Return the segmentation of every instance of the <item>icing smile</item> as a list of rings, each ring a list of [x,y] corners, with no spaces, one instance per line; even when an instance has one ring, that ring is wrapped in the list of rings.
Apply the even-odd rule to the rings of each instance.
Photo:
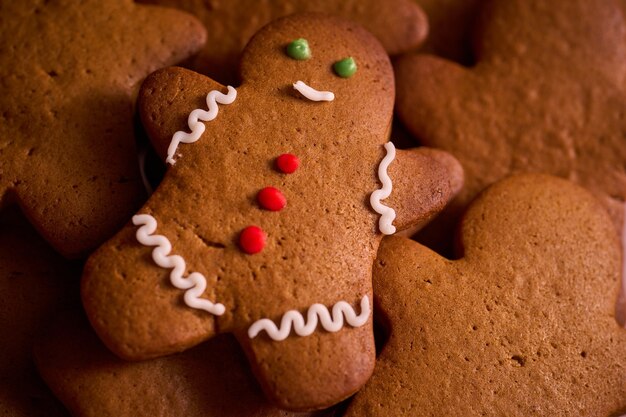
[[[292,85],[298,91],[306,98],[313,101],[333,101],[335,97],[333,92],[327,91],[320,91],[313,88],[308,85],[302,81],[298,81]]]

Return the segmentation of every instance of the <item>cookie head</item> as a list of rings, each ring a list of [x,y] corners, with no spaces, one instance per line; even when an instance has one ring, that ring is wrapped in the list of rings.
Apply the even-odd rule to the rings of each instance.
[[[375,39],[360,26],[329,16],[313,14],[304,14],[276,22],[262,30],[252,38],[242,57],[241,76],[245,83],[254,84],[256,90],[272,94],[284,94],[286,99],[294,96],[306,100],[320,100],[320,106],[325,102],[334,101],[333,112],[340,113],[335,117],[339,121],[350,114],[349,119],[363,121],[371,118],[374,112],[381,110],[386,104],[381,102],[380,91],[387,95],[383,100],[394,100],[393,75],[385,52]],[[295,91],[294,86],[299,80],[302,88]],[[299,110],[305,114],[315,110],[310,108]],[[328,94],[306,93],[312,89]],[[336,21],[333,25],[326,26],[325,21]]]

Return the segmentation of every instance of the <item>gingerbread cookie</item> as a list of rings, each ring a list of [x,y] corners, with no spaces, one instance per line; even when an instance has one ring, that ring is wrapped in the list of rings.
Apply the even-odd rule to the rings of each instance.
[[[169,167],[163,182],[129,225],[90,258],[83,274],[82,297],[90,321],[106,345],[122,358],[145,359],[185,350],[219,333],[234,333],[245,349],[255,373],[269,398],[280,407],[297,410],[327,407],[352,394],[368,379],[375,361],[371,319],[371,270],[381,236],[423,222],[436,213],[459,190],[463,176],[457,161],[444,152],[425,149],[397,151],[388,140],[394,97],[393,72],[387,55],[376,39],[356,24],[325,15],[305,14],[277,20],[260,31],[245,49],[241,65],[243,84],[235,90],[189,70],[173,68],[156,72],[143,84],[139,99],[141,116],[155,147]]]
[[[192,17],[175,10],[135,5],[131,0],[52,2],[31,0],[5,3],[0,11],[0,76],[4,91],[0,101],[0,207],[8,202],[16,202],[39,231],[58,251],[69,257],[83,256],[103,242],[124,224],[145,199],[138,169],[133,132],[133,104],[131,96],[142,79],[156,69],[179,62],[198,50],[204,44],[205,29]]]
[[[484,0],[418,0],[419,4],[427,15],[429,23],[429,33],[424,45],[420,48],[420,52],[428,52],[465,65],[470,65],[474,63],[474,58],[471,51],[471,33],[474,22]]]
[[[416,242],[392,236],[382,242],[374,270],[374,293],[390,336],[378,359],[373,377],[357,395],[346,416],[454,415],[473,416],[497,415],[516,416],[545,415],[617,416],[626,409],[626,331],[620,328],[614,317],[614,304],[620,278],[620,249],[609,217],[599,203],[587,192],[573,183],[550,176],[525,174],[504,180],[491,187],[473,203],[463,219],[460,238],[462,258],[451,262]]]
[[[141,415],[158,416],[217,417],[313,417],[311,413],[302,414],[290,413],[270,406],[263,396],[247,365],[245,357],[232,336],[222,335],[186,352],[162,358],[139,362],[126,362],[116,357],[105,348],[89,326],[82,313],[77,311],[58,316],[53,325],[42,335],[36,346],[35,355],[42,376],[75,417],[99,416],[126,417],[136,417],[141,409]]]
[[[260,2],[256,0],[233,0],[225,1],[187,0],[140,0],[140,3],[154,4],[182,9],[192,14],[202,21],[208,31],[208,38],[205,46],[187,65],[190,69],[209,76],[220,83],[237,83],[237,69],[240,55],[250,38],[263,26],[273,20],[298,12],[321,12],[338,15],[358,22],[376,36],[389,54],[395,55],[415,49],[424,41],[428,32],[428,22],[422,10],[411,0],[388,0],[383,8],[377,0],[346,0],[339,2],[332,0],[313,1],[303,0],[276,0],[269,2]]]
[[[2,298],[0,305],[0,331],[2,335],[0,346],[0,416],[22,416],[29,417],[37,415],[54,416],[69,416],[61,405],[52,395],[38,375],[33,362],[32,351],[35,338],[48,323],[50,316],[68,304],[78,304],[78,290],[81,265],[75,262],[69,262],[56,253],[44,242],[15,208],[11,207],[4,210],[0,216],[0,291]]]
[[[432,56],[418,55],[406,56],[397,62],[398,114],[411,132],[425,144],[450,151],[462,162],[467,176],[466,187],[448,213],[430,230],[441,236],[446,224],[451,224],[473,197],[488,185],[513,172],[543,172],[570,179],[586,187],[602,200],[610,211],[620,234],[623,226],[626,195],[626,120],[623,116],[626,101],[623,78],[626,74],[626,25],[618,5],[611,0],[599,3],[577,0],[569,2],[567,7],[539,0],[502,0],[485,3],[475,40],[476,66],[470,69]]]

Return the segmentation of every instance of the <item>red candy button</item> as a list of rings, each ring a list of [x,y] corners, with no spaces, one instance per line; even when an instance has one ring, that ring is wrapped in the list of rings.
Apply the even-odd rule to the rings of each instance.
[[[294,172],[298,169],[300,162],[298,157],[292,154],[283,154],[278,156],[276,160],[276,166],[278,170],[284,173],[289,174]]]
[[[260,228],[256,226],[247,226],[241,233],[239,237],[239,246],[245,253],[250,254],[254,254],[258,253],[263,250],[266,243],[267,237],[264,231]]]
[[[266,210],[275,211],[279,211],[283,209],[286,205],[286,199],[280,190],[274,187],[264,187],[257,195],[257,200],[260,206]]]

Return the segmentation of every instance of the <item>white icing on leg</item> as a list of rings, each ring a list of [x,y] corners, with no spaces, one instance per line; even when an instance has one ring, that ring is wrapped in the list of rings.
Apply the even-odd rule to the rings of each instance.
[[[301,81],[298,81],[292,85],[298,91],[306,98],[313,101],[333,101],[335,97],[333,92],[327,91],[319,91],[309,86],[305,83]]]
[[[208,300],[201,297],[206,289],[207,284],[206,279],[201,273],[193,272],[186,277],[183,276],[186,270],[186,264],[183,258],[178,255],[169,255],[172,249],[170,241],[164,236],[154,234],[157,227],[156,219],[152,216],[147,214],[134,215],[132,219],[134,225],[140,226],[136,233],[136,237],[139,242],[146,246],[156,246],[152,252],[152,257],[155,263],[162,268],[171,269],[170,280],[173,286],[182,290],[186,290],[184,296],[184,301],[189,307],[204,310],[215,315],[222,315],[225,311],[224,305],[219,303],[215,304]]]
[[[252,324],[248,330],[248,334],[251,339],[255,337],[264,329],[270,338],[277,341],[281,341],[287,338],[291,332],[292,328],[298,336],[309,336],[314,332],[318,324],[318,319],[324,329],[330,332],[336,332],[342,329],[344,325],[344,316],[348,324],[353,327],[359,327],[365,324],[368,320],[371,310],[368,296],[364,296],[361,300],[361,312],[358,316],[352,306],[345,301],[340,301],[332,307],[332,317],[327,307],[322,304],[314,304],[308,308],[306,324],[302,314],[296,310],[291,310],[285,313],[282,318],[279,329],[273,321],[267,318],[261,319]]]
[[[179,143],[192,143],[198,140],[204,132],[206,127],[201,121],[211,121],[218,115],[218,103],[227,105],[233,103],[237,95],[237,91],[232,86],[228,86],[228,93],[224,94],[214,89],[208,93],[206,99],[208,110],[196,109],[191,112],[188,118],[188,125],[191,132],[177,131],[173,136],[169,146],[166,162],[172,165],[176,162],[173,159]]]
[[[373,192],[370,197],[370,203],[372,207],[381,217],[379,220],[379,228],[381,232],[386,235],[390,235],[396,232],[396,228],[392,224],[392,223],[396,216],[395,210],[393,208],[386,206],[381,203],[381,200],[388,198],[391,194],[392,190],[392,182],[387,172],[389,166],[394,159],[396,154],[395,147],[392,142],[387,142],[384,146],[387,153],[381,162],[378,169],[378,177],[383,187]]]

